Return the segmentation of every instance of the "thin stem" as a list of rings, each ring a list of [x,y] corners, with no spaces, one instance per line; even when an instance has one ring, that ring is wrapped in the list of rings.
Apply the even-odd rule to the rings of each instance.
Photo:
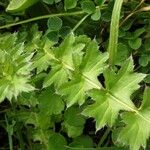
[[[72,30],[73,33],[84,21],[89,15],[90,14],[88,14],[84,16],[75,26]]]
[[[17,25],[24,24],[35,21],[45,19],[52,17],[56,17],[57,16],[58,17],[67,16],[80,15],[86,13],[83,11],[78,11],[74,12],[62,13],[55,14],[52,14],[40,16],[25,20],[14,23],[8,24],[0,27],[0,29],[2,29],[15,26]]]
[[[17,131],[17,134],[20,146],[21,150],[24,150],[25,149],[24,145],[23,136],[22,138],[21,128],[19,127]]]
[[[141,1],[136,7],[133,11],[136,11],[145,1],[146,0],[141,0]]]
[[[143,4],[145,0],[141,0],[141,1],[131,13],[127,16],[125,18],[120,24],[119,26],[121,26],[133,15],[137,12],[136,10]]]
[[[101,147],[107,137],[111,130],[109,127],[108,127],[105,132],[100,141],[98,144],[98,147]]]
[[[47,19],[48,18],[58,16],[56,17],[71,16],[81,15],[85,14],[85,12],[80,10],[81,11],[71,12],[67,12],[63,13],[53,14],[45,15],[36,17],[21,21],[9,24],[3,25],[5,26],[0,26],[0,29],[3,29],[19,25],[24,24],[31,22],[37,21],[38,20]],[[102,10],[108,8],[106,6],[108,5],[104,5],[104,6],[100,8]],[[96,6],[97,9],[99,6]]]
[[[8,135],[9,147],[10,150],[13,150],[13,143],[12,138],[12,134],[10,130],[10,126],[7,119],[6,114],[5,116],[5,120],[6,122]]]

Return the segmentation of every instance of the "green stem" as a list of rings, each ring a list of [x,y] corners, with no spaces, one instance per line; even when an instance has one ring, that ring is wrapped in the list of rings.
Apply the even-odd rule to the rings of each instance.
[[[21,131],[21,129],[22,128],[18,127],[17,134],[19,142],[20,148],[22,150],[26,149],[24,147],[24,143]]]
[[[72,30],[73,33],[84,21],[89,15],[90,14],[88,14],[84,16],[75,26]]]
[[[10,131],[10,125],[9,125],[7,117],[5,115],[5,120],[6,122],[8,135],[9,147],[10,150],[13,150],[13,144],[12,137],[12,133]]]
[[[111,130],[110,128],[107,128],[104,134],[100,140],[99,144],[98,142],[98,147],[101,147],[104,142],[104,141],[107,137]]]
[[[52,17],[56,17],[57,16],[58,17],[67,16],[80,15],[86,13],[83,11],[77,11],[75,12],[61,13],[56,14],[52,14],[40,16],[25,20],[14,23],[8,24],[0,27],[0,29],[4,29],[10,27],[16,26],[17,25],[24,24],[35,21],[45,19]]]
[[[9,146],[10,150],[13,150],[13,146],[12,137],[11,135],[8,136],[9,140]]]
[[[109,62],[110,66],[112,66],[113,67],[115,63],[115,60],[117,52],[118,36],[119,24],[120,14],[123,1],[124,0],[116,0],[114,6],[112,14],[111,22],[110,31],[109,46],[108,45],[109,57]]]

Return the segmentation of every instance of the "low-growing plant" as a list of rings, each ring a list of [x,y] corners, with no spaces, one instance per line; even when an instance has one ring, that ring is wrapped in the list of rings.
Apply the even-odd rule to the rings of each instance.
[[[150,64],[149,53],[150,48],[149,44],[150,34],[150,9],[148,1],[128,0],[79,0],[20,0],[19,2],[16,0],[0,0],[1,11],[0,20],[0,87],[0,113],[1,117],[0,122],[0,149],[43,150],[70,150],[74,149],[83,150],[113,150],[125,149],[136,150],[149,149],[150,144],[149,140],[150,134],[150,90],[149,85],[150,81],[149,68]]]

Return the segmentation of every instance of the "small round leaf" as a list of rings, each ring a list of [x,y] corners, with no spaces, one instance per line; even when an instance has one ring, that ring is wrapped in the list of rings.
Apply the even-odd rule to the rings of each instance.
[[[95,12],[96,8],[94,2],[87,0],[85,2],[84,0],[81,4],[81,9],[82,7],[83,11],[85,11],[85,12],[90,14]]]
[[[62,38],[64,38],[71,32],[71,28],[68,26],[64,26],[60,29],[59,34]]]
[[[59,39],[59,35],[57,31],[52,31],[48,33],[47,36],[47,37],[49,40],[54,42],[57,43]]]
[[[99,20],[101,16],[101,13],[99,8],[97,9],[96,10],[94,14],[92,14],[91,19],[95,21]]]
[[[64,3],[65,9],[70,9],[75,8],[77,4],[77,0],[65,0]]]
[[[138,38],[130,40],[129,41],[128,43],[129,45],[132,49],[136,49],[140,48],[140,47],[142,43],[142,39],[141,38]]]
[[[58,17],[53,17],[49,18],[49,19],[47,23],[47,27],[48,25],[49,30],[53,31],[57,31],[61,29],[62,25],[62,20]]]

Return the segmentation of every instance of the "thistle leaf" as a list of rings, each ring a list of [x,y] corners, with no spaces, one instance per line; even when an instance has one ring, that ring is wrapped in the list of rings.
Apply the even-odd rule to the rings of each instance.
[[[87,116],[94,117],[96,121],[96,129],[98,130],[106,125],[112,126],[117,118],[120,110],[133,111],[137,111],[137,109],[134,105],[130,97],[133,92],[139,88],[139,82],[143,80],[145,76],[146,75],[139,73],[134,73],[133,70],[133,63],[132,59],[129,59],[123,66],[119,71],[120,72],[116,73],[114,71],[107,69],[104,74],[105,80],[105,85],[106,89],[97,90],[97,89],[91,91],[89,94],[95,102],[94,104],[88,106],[83,112],[83,114]]]

